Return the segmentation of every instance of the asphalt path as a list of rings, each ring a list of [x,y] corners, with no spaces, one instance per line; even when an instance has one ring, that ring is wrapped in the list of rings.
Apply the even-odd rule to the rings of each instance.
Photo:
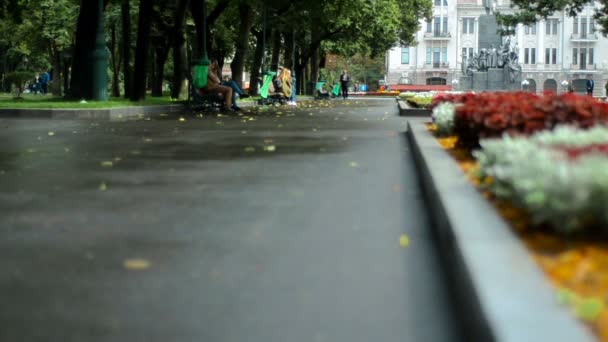
[[[210,115],[117,121],[30,119],[0,119],[0,341],[89,342],[105,341],[146,342],[218,341],[253,342],[459,341],[456,323],[451,311],[424,204],[405,137],[406,121],[398,116],[395,100],[339,100],[331,102],[311,102],[297,108],[250,108],[239,115],[222,116]]]

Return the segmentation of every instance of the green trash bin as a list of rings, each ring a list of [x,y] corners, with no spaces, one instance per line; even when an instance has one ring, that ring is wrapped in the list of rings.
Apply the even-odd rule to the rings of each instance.
[[[208,74],[209,70],[209,65],[210,63],[208,59],[203,58],[194,65],[193,70],[194,75],[193,76],[193,84],[196,89],[200,89],[205,87],[207,83]]]

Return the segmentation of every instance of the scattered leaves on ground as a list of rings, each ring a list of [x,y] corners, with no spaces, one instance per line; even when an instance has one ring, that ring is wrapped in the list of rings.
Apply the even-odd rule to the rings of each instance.
[[[407,248],[409,246],[410,240],[409,242],[409,238],[406,234],[402,234],[399,239],[399,243],[400,247],[405,248]]]
[[[131,258],[133,259],[128,259],[124,260],[123,265],[125,269],[135,271],[141,271],[150,268],[151,264],[148,260],[140,258]]]

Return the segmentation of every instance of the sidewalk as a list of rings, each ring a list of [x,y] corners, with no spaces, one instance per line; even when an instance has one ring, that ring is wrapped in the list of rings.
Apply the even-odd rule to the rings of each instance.
[[[0,269],[0,289],[4,298],[0,313],[0,341],[68,341],[181,342],[192,341],[279,342],[459,341],[434,247],[410,152],[403,137],[406,121],[398,117],[395,99],[335,102],[336,108],[267,108],[255,114],[245,111],[243,116],[191,118],[186,120],[116,121],[0,119]],[[400,245],[404,233],[410,243]]]

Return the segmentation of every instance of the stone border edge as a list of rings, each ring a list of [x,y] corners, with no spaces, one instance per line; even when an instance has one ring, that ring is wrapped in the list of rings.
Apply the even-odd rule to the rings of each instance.
[[[414,117],[430,117],[431,113],[431,111],[427,109],[413,108],[409,106],[406,102],[401,100],[397,100],[399,111],[399,115],[401,116]]]
[[[421,185],[431,214],[442,262],[451,282],[451,294],[467,340],[477,341],[524,342],[552,341],[577,342],[596,341],[590,331],[577,321],[565,307],[559,305],[555,297],[556,290],[551,286],[517,237],[492,207],[469,182],[454,160],[437,142],[424,125],[425,119],[409,119],[407,134],[421,181]]]

